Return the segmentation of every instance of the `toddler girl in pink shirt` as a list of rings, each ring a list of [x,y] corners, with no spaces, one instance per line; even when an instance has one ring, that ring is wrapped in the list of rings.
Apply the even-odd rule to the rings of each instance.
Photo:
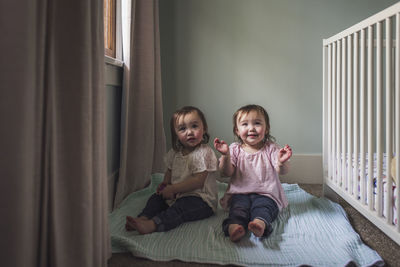
[[[223,175],[231,177],[230,183],[224,196],[221,200],[221,205],[225,208],[229,208],[229,216],[223,222],[223,232],[234,242],[239,241],[245,234],[248,228],[256,237],[267,237],[273,230],[271,224],[277,217],[280,210],[288,205],[288,202],[279,179],[279,174],[284,174],[288,172],[288,161],[293,153],[289,145],[281,148],[274,142],[274,138],[269,134],[270,130],[269,116],[263,107],[256,105],[247,105],[236,111],[233,117],[233,132],[238,141],[228,146],[225,141],[215,138],[214,147],[221,153],[219,168]]]

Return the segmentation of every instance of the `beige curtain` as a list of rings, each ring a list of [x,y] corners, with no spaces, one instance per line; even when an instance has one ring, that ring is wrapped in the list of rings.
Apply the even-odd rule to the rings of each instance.
[[[163,159],[165,151],[165,136],[163,127],[161,85],[159,35],[158,10],[158,0],[132,0],[123,2],[122,11],[127,10],[131,12],[121,16],[128,24],[128,29],[123,29],[123,56],[125,65],[123,87],[123,94],[121,150],[121,165],[114,206],[118,206],[125,197],[130,193],[143,188],[149,183],[151,174],[155,172],[164,172]]]
[[[0,229],[1,265],[20,267],[42,266],[63,267],[80,266],[91,267],[107,266],[107,259],[110,255],[110,247],[107,217],[107,198],[104,87],[103,1],[91,0],[50,1],[45,0],[21,0],[17,1],[0,1],[0,31],[2,36],[0,44],[0,166],[0,194],[1,212]]]

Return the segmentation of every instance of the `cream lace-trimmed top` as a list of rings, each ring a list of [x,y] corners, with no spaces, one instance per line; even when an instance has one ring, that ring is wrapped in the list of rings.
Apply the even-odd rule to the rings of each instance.
[[[165,157],[165,161],[167,168],[171,170],[171,183],[174,184],[190,178],[192,174],[199,173],[205,171],[209,172],[205,182],[203,188],[184,193],[178,193],[177,198],[185,196],[199,196],[212,208],[215,213],[217,206],[218,193],[216,181],[218,166],[217,159],[213,150],[207,144],[202,144],[193,151],[187,155],[183,155],[180,151],[178,152],[174,151],[173,149],[169,150]]]

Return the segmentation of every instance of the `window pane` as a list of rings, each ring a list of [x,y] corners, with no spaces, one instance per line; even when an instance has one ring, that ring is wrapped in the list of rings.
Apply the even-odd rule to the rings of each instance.
[[[104,35],[105,53],[106,55],[111,57],[115,57],[115,0],[104,0]]]

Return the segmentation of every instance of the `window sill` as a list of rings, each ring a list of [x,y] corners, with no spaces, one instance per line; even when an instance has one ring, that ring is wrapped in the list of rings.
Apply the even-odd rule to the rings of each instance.
[[[105,57],[105,85],[109,86],[118,87],[122,86],[122,80],[123,66],[123,62],[117,59],[106,56]]]
[[[111,65],[119,67],[122,67],[123,66],[123,62],[122,61],[115,58],[109,57],[110,56],[105,56],[105,63]]]

